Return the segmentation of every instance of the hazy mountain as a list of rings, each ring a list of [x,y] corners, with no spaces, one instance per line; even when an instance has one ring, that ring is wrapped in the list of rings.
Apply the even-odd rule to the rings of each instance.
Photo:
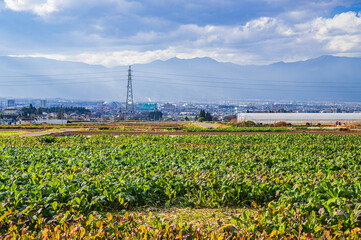
[[[328,56],[324,56],[304,61],[289,63],[280,62],[264,66],[242,66],[231,63],[221,63],[209,58],[197,58],[188,60],[173,58],[166,61],[157,61],[147,64],[139,64],[132,66],[134,97],[136,101],[146,101],[150,99],[154,101],[198,101],[217,102],[227,100],[258,99],[352,101],[361,101],[361,77],[361,58],[352,58]],[[94,100],[99,99],[125,101],[127,80],[127,67],[108,68],[80,63],[59,61],[40,58],[22,58],[0,57],[0,91],[1,97],[56,97]]]

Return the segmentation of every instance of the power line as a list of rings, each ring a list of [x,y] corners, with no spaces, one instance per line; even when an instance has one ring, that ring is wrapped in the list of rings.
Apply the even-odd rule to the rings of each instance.
[[[88,77],[80,78],[60,79],[53,79],[55,78],[47,79],[41,79],[31,80],[27,80],[11,81],[13,80],[5,81],[0,81],[0,83],[29,83],[29,81],[34,81],[35,83],[40,82],[58,81],[73,81],[85,79],[105,79],[109,78],[113,79],[116,77],[114,76],[110,76],[106,77],[102,76],[98,76],[96,77]],[[1,86],[8,86],[6,85],[0,85]],[[20,86],[24,84],[19,85]],[[11,86],[10,84],[9,86]]]
[[[149,82],[165,84],[191,86],[214,88],[250,90],[260,90],[283,91],[292,91],[288,89],[279,89],[274,87],[290,88],[295,91],[299,88],[309,88],[309,90],[315,90],[320,91],[320,89],[314,89],[317,88],[322,88],[326,86],[333,87],[339,89],[360,89],[361,85],[354,83],[346,83],[349,84],[356,84],[352,86],[345,86],[345,83],[333,82],[311,82],[314,83],[321,83],[326,85],[304,85],[306,84],[292,81],[283,81],[252,79],[248,79],[250,81],[267,81],[267,83],[257,83],[253,82],[243,83],[241,80],[245,81],[247,79],[238,78],[219,77],[209,76],[204,76],[188,75],[176,74],[160,73],[140,71],[135,72],[165,75],[183,77],[190,78],[188,77],[197,78],[220,79],[236,80],[239,82],[223,81],[211,81],[196,79],[190,79],[168,78],[160,76],[144,76],[140,75],[140,78],[135,81]],[[36,79],[35,82],[31,82],[24,80],[0,81],[0,83],[16,83],[14,84],[0,84],[3,87],[11,87],[49,85],[78,84],[94,83],[113,82],[119,82],[119,80],[113,79],[117,76],[90,76],[88,77],[61,79],[51,79],[52,82],[49,82],[49,79]],[[84,73],[60,74],[46,75],[2,76],[1,77],[33,77],[66,76],[93,75],[124,72],[125,71],[115,71]],[[321,89],[324,92],[336,92],[338,93],[345,92],[349,93],[354,91],[346,91]],[[247,86],[264,86],[273,87],[275,88],[252,88]],[[193,83],[221,84],[224,86],[217,85],[205,85],[207,84],[198,85]],[[301,85],[296,85],[274,84],[279,82],[293,84],[303,84]],[[243,85],[242,87],[230,86],[225,86],[223,84]],[[159,79],[171,80],[174,82],[169,82],[159,81]],[[329,83],[335,84],[339,83],[342,86],[330,86]],[[96,81],[89,81],[89,79],[96,79]],[[88,80],[86,81],[78,81],[80,80]]]
[[[329,81],[325,82],[321,81],[316,81],[299,83],[294,81],[288,80],[261,79],[241,78],[224,77],[216,76],[195,75],[177,74],[166,73],[143,71],[136,71],[132,70],[132,72],[146,73],[160,75],[177,76],[189,78],[195,78],[218,79],[231,80],[235,80],[238,82],[228,82],[224,81],[220,82],[211,81],[193,80],[191,81],[201,82],[205,82],[233,84],[239,83],[243,81],[253,81],[252,85],[263,85],[263,83],[255,83],[253,82],[282,83],[291,83],[298,84],[311,83],[334,84],[334,83],[339,84],[345,85],[354,84],[358,83],[345,82],[347,83],[341,83],[338,81]],[[125,72],[124,70],[118,70],[114,71],[110,71],[92,72],[74,73],[52,74],[25,75],[18,75],[0,76],[0,78],[28,78],[45,77],[68,76],[91,75],[107,74]],[[8,83],[17,82],[27,82],[26,80],[22,80],[18,81],[14,80],[8,81],[0,81],[0,83],[10,82]],[[100,76],[96,77],[76,78],[79,79],[104,78],[104,76]],[[35,81],[48,81],[48,79],[38,79]],[[71,79],[60,79],[63,80],[72,80],[70,81],[76,80],[73,78]],[[165,79],[164,77],[156,76],[157,78],[161,78]],[[53,78],[51,80],[59,80]],[[182,80],[188,81],[183,78]],[[116,77],[115,75],[111,77]],[[171,79],[178,80],[173,78]]]
[[[40,83],[22,84],[16,84],[18,85],[12,84],[4,85],[0,85],[2,87],[10,87],[33,86],[40,86],[45,85],[43,86],[50,85],[58,85],[77,84],[94,83],[99,83],[99,81],[84,81],[76,82],[78,81],[74,81],[70,82],[56,82]],[[119,80],[106,80],[104,81],[100,81],[103,82],[119,82]]]
[[[81,75],[98,74],[111,73],[115,73],[124,72],[124,70],[118,70],[116,71],[109,71],[97,72],[79,73],[72,73],[54,74],[40,74],[22,75],[7,75],[9,76],[4,75],[0,75],[0,78],[26,78],[43,77],[61,76],[74,76]]]
[[[258,81],[262,82],[264,81],[271,82],[269,81],[276,82],[283,82],[281,83],[287,82],[291,82],[293,83],[295,81],[287,80],[283,80],[265,79],[261,79],[241,78],[224,77],[218,76],[212,76],[192,75],[178,74],[164,73],[160,73],[144,71],[133,71],[136,72],[154,74],[163,75],[176,76],[187,77],[198,78],[217,79],[233,80],[242,81]],[[313,81],[311,82],[306,82],[309,83],[320,83],[324,84],[333,83],[339,83],[339,81],[329,81],[325,82],[321,81]]]
[[[145,82],[158,83],[176,85],[195,86],[213,88],[231,89],[248,90],[257,90],[276,91],[284,91],[289,92],[292,90],[286,89],[282,89],[276,88],[272,89],[268,88],[259,88],[239,87],[221,86],[203,85],[189,84],[185,83],[165,82],[160,81],[152,80],[137,79],[136,81],[141,81]],[[342,93],[340,92],[349,93],[353,91],[338,91],[340,90],[335,91],[324,89],[323,92],[331,92]],[[312,90],[320,92],[320,89],[309,89],[309,90],[313,91]],[[359,91],[355,91],[354,93],[359,93]],[[294,89],[295,92],[298,89]]]
[[[294,88],[311,88],[308,90],[312,90],[321,91],[313,88],[320,87],[325,87],[323,86],[292,86],[278,85],[284,88],[285,87],[291,88],[291,89],[267,88],[258,88],[246,87],[251,85],[260,86],[258,85],[264,86],[268,86],[264,84],[251,84],[253,83],[246,84],[242,84],[242,87],[213,85],[204,85],[206,84],[198,85],[193,83],[175,82],[170,82],[158,81],[158,79],[164,79],[168,80],[168,78],[162,78],[158,77],[157,79],[146,77],[146,79],[137,79],[136,81],[155,83],[168,84],[174,85],[195,86],[213,88],[229,89],[252,90],[281,91],[285,91],[298,90]],[[97,77],[91,79],[99,79],[96,81],[74,81],[80,79],[90,79],[88,78],[82,78],[61,80],[61,82],[34,83],[22,84],[0,84],[1,87],[8,87],[31,86],[41,86],[54,85],[79,84],[96,83],[100,83],[99,78],[103,82],[119,82],[119,80],[103,80],[105,78]],[[353,92],[351,91],[342,91],[338,90],[336,91],[328,90],[324,89],[323,92],[339,92],[337,93],[346,92]],[[203,82],[211,84],[214,83],[220,83],[224,84],[224,82],[200,81],[198,82]],[[339,88],[347,88],[344,86],[333,86]],[[240,85],[242,83],[233,83],[232,81],[231,85],[232,84]],[[277,87],[277,85],[267,85],[273,87]],[[352,87],[352,89],[356,89],[361,87]]]
[[[79,82],[78,80],[90,79],[94,79],[101,80],[101,82],[110,82],[114,81],[115,82],[119,80],[114,80],[115,76],[104,77],[99,76],[95,77],[74,78],[70,79],[38,79],[30,83],[29,80],[11,81],[0,81],[0,83],[16,83],[14,84],[0,84],[0,86],[6,87],[7,86],[11,87],[12,86],[22,86],[43,85],[69,84],[100,82],[98,81],[83,81]],[[233,84],[238,85],[242,84],[242,86],[269,86],[278,87],[276,86],[285,87],[295,87],[306,88],[325,87],[325,85],[306,85],[302,83],[290,82],[288,83],[297,84],[303,84],[301,85],[294,85],[276,84],[272,82],[264,83],[243,83],[237,82],[217,81],[195,80],[174,78],[156,77],[152,77],[144,76],[140,75],[139,77],[150,79],[155,79],[153,78],[159,79],[170,80],[183,81],[181,82],[187,81],[204,83],[221,84]],[[361,84],[357,84],[354,86],[345,86],[344,83],[339,83],[342,85],[336,86],[331,87],[344,88],[350,88],[354,89],[357,88],[361,88]],[[46,83],[40,83],[44,81]],[[112,80],[105,80],[110,79]]]
[[[272,86],[279,86],[283,87],[288,85],[282,84],[273,84],[275,83],[271,80],[268,80],[271,82],[265,83],[244,83],[236,82],[218,81],[214,81],[194,80],[188,80],[182,79],[170,78],[158,77],[159,76],[155,77],[158,79],[175,80],[184,81],[201,82],[208,83],[227,84],[239,84],[246,85],[265,86],[265,85]],[[303,84],[301,85],[291,85],[287,87],[303,87],[307,88],[308,87],[312,88],[317,87],[325,87],[325,85],[305,85],[302,83],[293,82],[289,82],[289,83],[298,84]],[[334,86],[332,87],[343,88],[356,88],[353,86],[344,86],[344,83],[338,83],[342,85],[340,86]],[[148,76],[143,76],[141,75],[138,77],[149,78]],[[360,89],[361,87],[361,83],[360,83],[355,86],[358,86]],[[310,83],[312,82],[307,82]]]

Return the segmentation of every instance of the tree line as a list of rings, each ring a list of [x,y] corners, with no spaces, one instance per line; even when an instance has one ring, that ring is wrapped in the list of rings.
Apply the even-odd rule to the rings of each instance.
[[[201,111],[200,109],[200,112],[198,116],[198,120],[199,122],[206,121],[212,121],[213,119],[212,115],[208,112],[206,112],[206,111],[202,109]]]
[[[60,107],[40,108],[42,107],[37,108],[30,104],[29,107],[23,107],[20,111],[20,115],[23,116],[40,115],[44,113],[50,113],[65,114],[63,113],[69,114],[74,113],[79,114],[83,114],[90,115],[91,113],[91,111],[90,110],[83,107]]]

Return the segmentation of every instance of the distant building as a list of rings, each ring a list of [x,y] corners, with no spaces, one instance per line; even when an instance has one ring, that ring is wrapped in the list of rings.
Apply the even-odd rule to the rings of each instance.
[[[40,100],[40,107],[42,108],[46,108],[46,100]]]
[[[14,108],[15,106],[15,100],[13,99],[9,99],[8,102],[8,108]]]
[[[32,119],[26,118],[22,118],[24,119],[20,119],[17,123],[18,124],[22,124],[22,125],[26,124],[30,124],[34,121]]]
[[[137,110],[140,111],[155,111],[157,108],[157,104],[155,103],[139,103],[137,107]]]
[[[175,105],[173,104],[167,103],[163,105],[163,110],[166,111],[174,111],[175,109]]]
[[[60,119],[39,119],[34,121],[32,121],[36,124],[53,124],[55,125],[66,124],[70,121],[66,120]]]
[[[17,109],[13,108],[8,108],[4,110],[4,115],[7,116],[17,116],[19,115],[19,111]]]
[[[270,124],[280,122],[285,122],[293,124],[300,124],[311,123],[315,124],[319,123],[324,124],[334,124],[337,120],[343,123],[350,122],[361,122],[361,113],[240,113],[237,117],[237,121],[240,122],[252,121],[256,123]]]

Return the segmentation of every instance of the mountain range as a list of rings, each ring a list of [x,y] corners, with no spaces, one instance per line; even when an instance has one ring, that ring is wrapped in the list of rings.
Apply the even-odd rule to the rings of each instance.
[[[146,64],[137,64],[132,66],[132,73],[134,97],[135,101],[144,102],[148,101],[189,102],[220,102],[250,100],[293,100],[316,101],[361,101],[361,58],[338,57],[326,55],[318,58],[288,63],[282,62],[259,66],[255,65],[243,66],[231,63],[218,62],[210,58],[181,59],[175,58],[164,61],[159,60]],[[60,61],[41,58],[22,58],[3,56],[0,60],[0,97],[9,97],[18,98],[22,97],[37,98],[66,98],[88,100],[111,100],[124,102],[126,98],[128,71],[128,66],[123,66],[108,68],[98,65],[90,65],[83,63]]]

